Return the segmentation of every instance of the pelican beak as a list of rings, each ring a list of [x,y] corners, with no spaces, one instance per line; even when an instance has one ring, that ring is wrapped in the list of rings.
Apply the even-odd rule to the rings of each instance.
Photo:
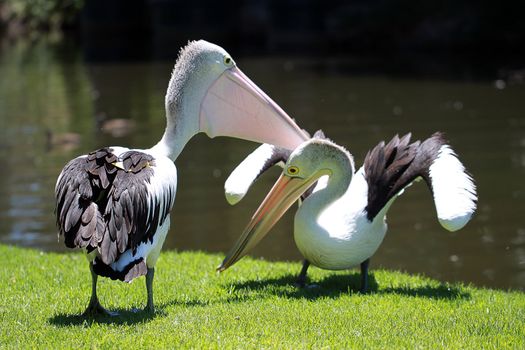
[[[288,149],[294,149],[300,144],[308,139],[308,135],[268,96],[237,67],[233,67],[224,71],[215,82],[211,85],[203,99],[200,110],[200,131],[205,132],[209,137],[222,136],[236,137],[261,143],[268,143]]]
[[[282,174],[276,182],[264,200],[255,213],[240,237],[223,261],[217,268],[218,271],[222,272],[239,260],[251,250],[270,230],[275,224],[301,195],[316,181],[316,178],[305,179],[294,177],[292,178]]]

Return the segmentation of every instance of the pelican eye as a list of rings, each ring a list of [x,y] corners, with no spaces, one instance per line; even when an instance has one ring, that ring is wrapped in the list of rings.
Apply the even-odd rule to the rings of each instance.
[[[290,175],[295,175],[299,174],[299,168],[295,166],[291,166],[287,168],[287,173]]]
[[[232,61],[231,57],[227,56],[224,59],[224,64],[228,66],[232,65],[233,61]]]

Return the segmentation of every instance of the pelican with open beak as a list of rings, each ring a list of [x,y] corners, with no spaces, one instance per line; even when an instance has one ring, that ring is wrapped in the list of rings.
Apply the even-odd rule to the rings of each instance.
[[[353,158],[347,150],[327,139],[315,138],[305,142],[292,152],[284,167],[283,172],[258,209],[234,246],[217,269],[222,272],[235,263],[250,251],[270,230],[295,201],[317,181],[312,193],[304,200],[294,216],[294,238],[299,250],[306,259],[297,282],[304,286],[308,266],[312,264],[324,269],[339,270],[361,265],[361,291],[366,293],[368,286],[368,267],[370,257],[376,252],[387,231],[386,214],[394,200],[413,182],[420,178],[424,179],[433,194],[435,206],[440,224],[449,231],[455,231],[467,224],[476,208],[477,197],[474,182],[440,132],[435,134],[423,141],[410,142],[410,133],[401,138],[396,135],[388,144],[381,142],[368,153],[362,167],[355,173]],[[250,155],[232,174],[227,181],[227,193],[236,193],[229,197],[231,203],[238,201],[249,187],[244,184],[237,192],[232,188],[236,177],[258,171]],[[266,159],[279,159],[268,155],[268,146],[262,146],[252,154],[262,159],[259,154],[267,154]],[[250,179],[256,179],[259,174],[251,174]]]
[[[58,178],[55,189],[57,226],[67,248],[83,248],[88,256],[92,280],[91,297],[85,315],[110,314],[100,304],[96,293],[97,277],[102,276],[129,282],[140,276],[146,276],[147,299],[146,310],[153,313],[153,284],[154,268],[170,226],[170,213],[176,196],[177,172],[174,163],[188,141],[197,133],[204,132],[210,137],[227,136],[276,145],[289,149],[294,149],[308,138],[307,134],[269,97],[242,72],[228,53],[219,46],[200,40],[189,44],[182,49],[172,72],[165,99],[167,125],[161,140],[149,149],[133,149],[112,146],[99,149],[71,160],[63,169]]]

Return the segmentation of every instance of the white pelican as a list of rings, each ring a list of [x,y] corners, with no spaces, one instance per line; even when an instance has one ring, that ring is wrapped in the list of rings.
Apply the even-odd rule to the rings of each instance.
[[[368,266],[370,257],[376,252],[386,233],[386,213],[396,198],[415,180],[423,178],[432,191],[439,221],[443,227],[450,231],[461,229],[470,219],[476,208],[477,197],[475,185],[456,155],[439,132],[422,142],[410,143],[410,133],[400,139],[397,135],[387,144],[381,142],[367,154],[363,166],[355,173],[353,158],[347,150],[326,139],[314,138],[304,143],[291,153],[284,167],[284,171],[255,213],[239,239],[218,268],[222,272],[240,259],[263,238],[280,218],[300,196],[318,181],[310,195],[304,200],[295,214],[294,227],[294,239],[305,261],[297,283],[304,286],[309,263],[324,269],[339,270],[361,265],[361,291],[366,292],[368,285]],[[263,169],[271,165],[272,159],[279,159],[274,153],[283,155],[283,151],[268,145],[263,145],[249,156],[234,171],[226,183],[227,199],[233,204],[240,200]],[[241,177],[250,178],[249,183],[244,182],[235,180]]]
[[[92,292],[89,304],[84,314],[109,314],[99,303],[96,292],[97,276],[104,276],[128,282],[139,276],[146,275],[147,303],[145,310],[153,312],[154,308],[152,287],[155,265],[170,225],[169,214],[175,200],[177,177],[174,162],[186,143],[197,133],[204,132],[209,136],[231,136],[259,142],[264,142],[292,149],[309,138],[287,114],[245,75],[241,72],[229,54],[219,46],[202,41],[191,42],[181,51],[172,73],[165,99],[167,125],[162,139],[151,148],[142,150],[119,147],[103,148],[71,160],[64,168],[58,178],[55,189],[57,225],[67,247],[86,249],[92,277]]]

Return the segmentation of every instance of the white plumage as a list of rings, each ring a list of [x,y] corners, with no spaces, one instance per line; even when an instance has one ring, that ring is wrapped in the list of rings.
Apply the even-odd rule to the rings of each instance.
[[[218,269],[223,271],[241,258],[266,234],[285,212],[316,180],[320,181],[296,211],[294,223],[294,238],[299,250],[305,258],[305,264],[298,280],[299,284],[304,284],[309,263],[324,269],[339,270],[361,265],[362,279],[362,291],[366,291],[368,263],[371,256],[377,251],[387,231],[386,214],[397,197],[414,181],[423,178],[432,190],[439,220],[443,227],[451,231],[462,228],[470,219],[476,208],[476,189],[472,179],[441,134],[437,133],[422,142],[410,143],[410,133],[401,139],[396,136],[387,144],[381,142],[366,155],[364,166],[354,173],[353,158],[345,149],[328,140],[313,139],[304,143],[293,152],[286,163],[283,173],[254,215],[241,236]],[[241,188],[235,188],[235,179],[242,174],[249,174],[247,178],[254,179],[261,175],[257,172],[261,167],[253,162],[242,162],[227,181],[227,191],[244,195],[249,187],[243,181]],[[254,166],[248,170],[246,166]]]
[[[455,231],[460,229],[466,225],[476,208],[476,189],[472,178],[467,174],[464,167],[453,150],[447,145],[442,145],[436,158],[429,169],[429,175],[432,182],[433,193],[438,217],[440,224],[449,231]]]

